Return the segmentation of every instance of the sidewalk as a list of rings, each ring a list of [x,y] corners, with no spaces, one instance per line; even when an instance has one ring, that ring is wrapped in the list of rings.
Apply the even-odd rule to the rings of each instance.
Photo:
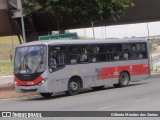
[[[17,93],[14,88],[14,85],[13,84],[10,84],[6,85],[0,86],[0,100],[5,100],[19,98],[23,98],[21,97],[26,98],[31,98],[38,95],[37,93]]]

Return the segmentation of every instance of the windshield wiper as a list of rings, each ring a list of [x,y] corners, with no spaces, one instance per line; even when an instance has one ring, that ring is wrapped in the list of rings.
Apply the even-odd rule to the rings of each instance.
[[[20,66],[18,70],[18,75],[21,69],[21,67],[25,60],[28,52],[29,47],[28,47],[26,52],[23,53],[25,53],[22,61],[20,64]],[[26,64],[25,66],[25,71],[26,69]]]
[[[41,54],[41,59],[36,68],[34,72],[35,73],[36,73],[39,67],[39,65],[41,69],[41,66],[40,65],[42,65],[43,61],[44,54]]]
[[[18,75],[21,69],[21,67],[24,62],[26,56],[24,55],[22,62],[21,61],[20,66],[18,70]]]

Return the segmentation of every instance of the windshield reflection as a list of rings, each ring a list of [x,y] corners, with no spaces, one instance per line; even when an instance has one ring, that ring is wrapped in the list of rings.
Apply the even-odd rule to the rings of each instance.
[[[25,47],[21,47],[16,49],[15,62],[14,73],[17,74],[30,74],[37,73],[45,71],[46,67],[46,46],[44,45],[41,45],[37,46],[33,46]]]

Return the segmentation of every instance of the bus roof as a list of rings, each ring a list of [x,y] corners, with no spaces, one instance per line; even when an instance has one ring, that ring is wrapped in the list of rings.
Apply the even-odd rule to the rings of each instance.
[[[136,43],[143,42],[147,42],[148,39],[146,38],[124,38],[122,39],[114,38],[112,39],[85,39],[87,40],[83,39],[77,40],[78,39],[74,40],[70,40],[66,39],[60,40],[45,40],[30,42],[19,45],[17,47],[27,46],[36,45],[44,45],[42,44],[47,45],[53,45],[51,44],[56,45],[64,44],[62,45],[67,44],[91,44],[91,43],[95,44],[110,43]]]

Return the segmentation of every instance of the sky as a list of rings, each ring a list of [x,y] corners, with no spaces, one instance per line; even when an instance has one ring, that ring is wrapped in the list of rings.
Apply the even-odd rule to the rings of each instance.
[[[130,24],[121,25],[111,26],[94,27],[95,38],[102,38],[100,39],[109,38],[120,38],[129,37],[129,38],[134,36],[135,37],[141,37],[148,36],[148,32],[149,30],[149,36],[151,36],[160,35],[160,21],[156,21],[158,22],[149,22],[148,25],[148,30],[147,28],[147,23]],[[86,28],[84,29],[80,29],[68,30],[71,32],[77,32],[79,36],[85,36],[89,38],[93,38],[93,32],[92,28]]]

